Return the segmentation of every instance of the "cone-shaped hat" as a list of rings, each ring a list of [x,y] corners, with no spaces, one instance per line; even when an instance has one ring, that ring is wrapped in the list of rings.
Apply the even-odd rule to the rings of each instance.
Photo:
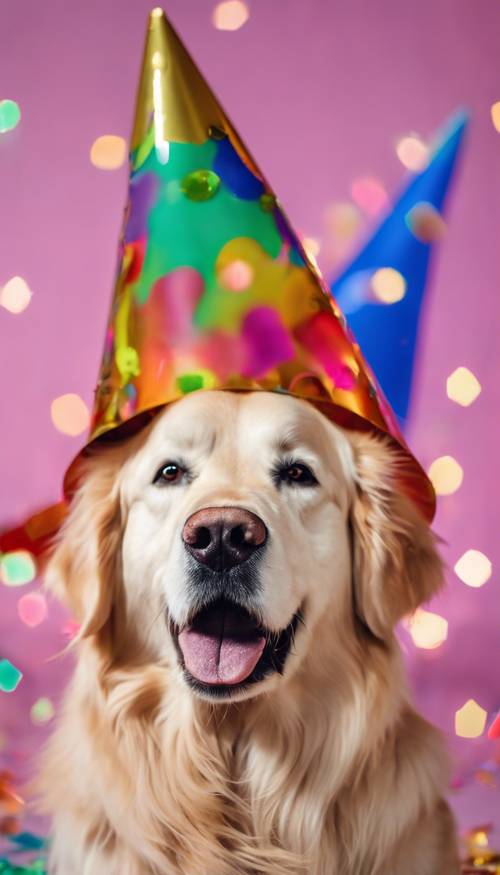
[[[214,95],[161,9],[154,9],[149,20],[130,151],[130,187],[119,254],[118,268],[88,443],[118,436],[137,426],[152,411],[195,390],[217,389],[278,391],[311,401],[330,419],[347,427],[379,430],[401,446],[407,465],[401,467],[401,483],[430,521],[434,511],[434,493],[428,478],[403,442],[395,418],[316,267],[307,256],[273,192]],[[66,495],[74,489],[76,466],[73,462],[65,478]],[[37,517],[36,532],[43,534],[43,518]]]
[[[343,311],[403,428],[408,420],[421,312],[425,305],[426,289],[428,285],[428,270],[433,250],[443,231],[442,216],[468,123],[466,114],[460,111],[452,119],[432,150],[428,165],[417,174],[411,174],[389,211],[352,260],[332,282],[331,291]],[[388,307],[376,299],[370,288],[370,279],[378,268],[390,267],[400,272],[407,282],[403,299]]]

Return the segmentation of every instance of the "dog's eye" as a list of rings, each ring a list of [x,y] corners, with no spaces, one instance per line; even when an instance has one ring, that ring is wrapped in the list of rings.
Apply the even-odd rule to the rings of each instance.
[[[306,486],[313,486],[319,483],[313,473],[307,465],[297,462],[291,462],[280,465],[275,472],[275,479],[280,483],[288,483],[293,485]]]
[[[157,472],[154,478],[153,483],[161,485],[166,484],[170,485],[175,484],[181,481],[186,473],[186,470],[180,465],[174,462],[166,462]]]

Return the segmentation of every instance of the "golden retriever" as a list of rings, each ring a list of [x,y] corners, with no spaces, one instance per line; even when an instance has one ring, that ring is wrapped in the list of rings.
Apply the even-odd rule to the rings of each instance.
[[[59,875],[457,875],[459,869],[453,821],[443,797],[448,767],[439,734],[412,709],[393,627],[434,593],[441,584],[442,568],[431,530],[397,486],[398,454],[383,438],[338,428],[310,404],[280,393],[197,392],[163,409],[146,429],[119,445],[97,450],[86,460],[82,480],[47,571],[47,585],[66,601],[81,625],[76,643],[77,663],[58,726],[46,752],[41,779],[46,805],[53,817],[52,874]]]

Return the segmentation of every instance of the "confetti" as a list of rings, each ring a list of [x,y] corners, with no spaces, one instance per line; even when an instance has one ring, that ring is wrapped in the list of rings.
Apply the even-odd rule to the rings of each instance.
[[[0,305],[13,314],[18,314],[24,311],[28,306],[31,300],[32,294],[26,281],[21,276],[14,276],[4,285],[0,291]]]
[[[31,582],[35,579],[37,572],[35,561],[31,553],[25,550],[19,550],[6,553],[0,556],[0,579],[5,586],[13,587],[22,586]]]
[[[218,191],[220,184],[220,179],[218,175],[210,170],[198,170],[189,174],[182,180],[181,189],[189,200],[201,202],[211,199]]]
[[[21,118],[21,112],[19,106],[15,101],[8,99],[0,100],[0,133],[4,133],[13,130],[18,125]]]
[[[2,659],[0,662],[0,690],[7,693],[15,691],[23,677],[22,672],[15,667],[8,659]]]

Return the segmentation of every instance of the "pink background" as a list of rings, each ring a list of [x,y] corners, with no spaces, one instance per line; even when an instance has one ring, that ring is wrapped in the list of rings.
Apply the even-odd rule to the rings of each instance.
[[[454,738],[454,712],[471,697],[487,710],[489,724],[500,705],[500,600],[498,574],[500,560],[497,497],[500,475],[499,451],[500,301],[499,287],[500,137],[491,124],[490,105],[500,98],[500,7],[497,0],[264,0],[249,2],[251,17],[240,31],[220,33],[211,24],[212,0],[169,0],[167,11],[265,171],[299,229],[327,243],[324,212],[329,203],[349,200],[352,179],[370,173],[392,191],[405,174],[393,148],[397,137],[415,130],[427,139],[458,106],[470,109],[472,117],[468,141],[448,210],[449,232],[436,257],[420,348],[416,400],[409,441],[425,466],[442,454],[452,454],[464,468],[464,483],[456,494],[440,499],[435,527],[445,541],[443,551],[450,568],[447,591],[437,599],[433,608],[450,621],[448,641],[436,652],[417,651],[408,635],[403,638],[420,708],[448,734],[461,788],[451,797],[464,827],[491,820],[499,809],[499,792],[479,784],[473,774],[482,766],[500,780],[493,742]],[[90,164],[89,151],[94,139],[103,134],[128,136],[149,1],[143,0],[28,0],[3,4],[0,17],[0,98],[16,99],[24,115],[18,129],[0,137],[0,286],[17,273],[25,278],[34,294],[26,312],[15,316],[0,307],[0,524],[21,521],[25,513],[57,498],[64,469],[82,441],[59,434],[51,423],[50,402],[62,393],[77,392],[90,405],[98,366],[113,276],[117,240],[125,198],[126,170],[102,172]],[[0,695],[1,763],[25,775],[27,757],[38,750],[46,729],[30,724],[29,707],[42,694],[57,699],[68,664],[47,660],[64,646],[61,611],[52,604],[47,621],[31,631],[17,619],[16,600],[30,589],[0,588],[0,658],[7,657],[26,674],[16,693]],[[467,588],[452,572],[456,560],[469,548],[480,549],[493,561],[493,578],[480,590]],[[461,364],[470,368],[482,383],[482,395],[466,410],[446,399],[446,377]]]

